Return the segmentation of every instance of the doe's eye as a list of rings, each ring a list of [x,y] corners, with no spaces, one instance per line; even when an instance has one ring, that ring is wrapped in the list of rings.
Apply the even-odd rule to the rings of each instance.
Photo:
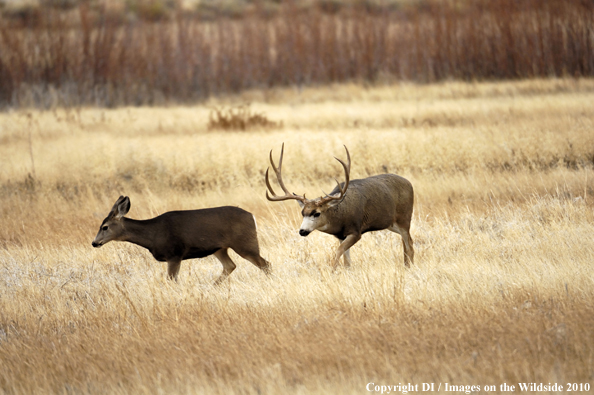
[[[317,212],[313,214],[313,217],[316,218],[320,216],[322,214],[319,212]]]
[[[106,231],[108,228],[108,226],[106,225],[101,228],[102,231]]]

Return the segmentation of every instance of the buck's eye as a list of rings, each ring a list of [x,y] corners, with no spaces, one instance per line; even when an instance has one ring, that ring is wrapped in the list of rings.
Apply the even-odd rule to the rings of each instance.
[[[313,214],[313,217],[316,218],[320,216],[322,214],[319,212],[317,212]]]
[[[107,225],[104,226],[100,229],[103,231],[107,231],[108,227]]]

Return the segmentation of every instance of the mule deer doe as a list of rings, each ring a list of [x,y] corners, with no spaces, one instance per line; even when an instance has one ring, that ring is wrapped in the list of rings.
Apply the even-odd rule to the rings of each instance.
[[[283,183],[281,172],[284,149],[283,142],[278,167],[274,164],[270,150],[270,163],[276,175],[278,183],[284,192],[285,196],[277,196],[270,184],[267,169],[265,177],[267,187],[266,196],[269,201],[297,200],[302,210],[303,221],[299,231],[300,236],[306,236],[315,230],[336,236],[341,242],[335,255],[334,268],[338,265],[340,258],[344,254],[344,266],[350,266],[351,262],[349,249],[367,232],[387,229],[402,236],[405,266],[409,268],[414,259],[413,241],[409,233],[413,209],[414,197],[413,188],[410,182],[404,178],[393,174],[383,174],[361,179],[350,180],[351,161],[349,152],[345,145],[348,164],[339,159],[335,158],[344,168],[346,179],[344,183],[339,183],[329,195],[313,199],[307,199],[303,196],[290,193]]]
[[[170,211],[149,220],[136,220],[124,217],[130,209],[130,201],[128,197],[120,196],[103,222],[96,237],[92,243],[92,247],[99,247],[113,240],[130,242],[148,249],[157,261],[168,263],[168,277],[176,281],[182,260],[205,257],[214,254],[223,265],[223,272],[214,284],[220,284],[237,267],[228,255],[229,248],[268,274],[270,270],[270,264],[260,256],[255,220],[252,214],[240,208],[230,206],[184,211]]]

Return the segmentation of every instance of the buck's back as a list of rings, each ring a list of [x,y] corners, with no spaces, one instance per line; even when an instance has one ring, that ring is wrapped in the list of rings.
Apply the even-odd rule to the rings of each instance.
[[[360,217],[364,232],[386,228],[397,222],[410,222],[412,215],[414,196],[412,184],[403,177],[392,174],[383,174],[361,179],[351,180],[343,202],[337,206],[338,211],[342,211],[345,215],[356,216]],[[330,194],[339,193],[338,186]]]

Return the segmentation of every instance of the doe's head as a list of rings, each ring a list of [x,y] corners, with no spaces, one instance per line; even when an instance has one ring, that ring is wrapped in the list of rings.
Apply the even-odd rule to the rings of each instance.
[[[124,233],[124,227],[121,219],[127,214],[130,209],[130,200],[128,197],[120,196],[117,200],[107,216],[103,221],[95,238],[92,243],[92,247],[100,247],[110,241],[115,240],[120,240]]]

